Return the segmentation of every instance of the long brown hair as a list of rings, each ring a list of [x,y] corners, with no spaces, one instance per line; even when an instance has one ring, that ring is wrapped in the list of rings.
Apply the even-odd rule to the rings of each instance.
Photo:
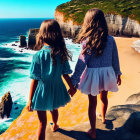
[[[95,55],[97,56],[102,54],[107,40],[108,33],[108,29],[106,21],[104,15],[104,13],[100,10],[96,8],[95,8],[93,9],[88,10],[85,16],[83,24],[78,36],[78,41],[81,41],[86,39],[87,40],[87,44],[85,50],[84,48],[83,55],[87,50],[88,49],[93,50],[91,49],[95,48]]]
[[[43,21],[40,27],[39,33],[37,35],[36,40],[36,44],[34,49],[36,50],[40,50],[44,45],[44,43],[47,43],[50,47],[51,45],[51,55],[53,62],[54,65],[56,62],[55,57],[58,51],[59,53],[60,51],[61,57],[61,61],[62,63],[69,59],[71,60],[72,59],[71,54],[67,49],[65,44],[64,39],[62,35],[60,27],[57,21],[52,19],[48,20]]]

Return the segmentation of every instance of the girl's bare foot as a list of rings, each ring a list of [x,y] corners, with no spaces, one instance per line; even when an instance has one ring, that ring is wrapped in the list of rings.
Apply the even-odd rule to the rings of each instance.
[[[91,129],[86,133],[93,139],[96,139],[96,131]]]
[[[104,125],[106,121],[106,120],[107,119],[103,118],[101,114],[97,114],[97,118],[103,121],[102,122]]]
[[[52,124],[51,122],[51,129],[54,133],[58,128],[59,130],[59,125],[55,124]]]
[[[106,119],[103,119],[102,117],[102,123],[105,124],[106,123]]]

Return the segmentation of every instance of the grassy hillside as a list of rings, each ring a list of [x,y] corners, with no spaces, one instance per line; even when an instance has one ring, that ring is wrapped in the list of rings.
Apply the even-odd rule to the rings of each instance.
[[[129,18],[134,19],[140,22],[140,0],[71,0],[71,1],[58,6],[56,9],[57,10],[61,12],[66,13],[65,16],[65,20],[69,19],[70,18],[74,19],[75,22],[79,24],[81,24],[83,21],[84,16],[87,10],[95,7],[100,9],[105,13],[110,13],[117,14],[121,15],[125,17],[131,17]]]

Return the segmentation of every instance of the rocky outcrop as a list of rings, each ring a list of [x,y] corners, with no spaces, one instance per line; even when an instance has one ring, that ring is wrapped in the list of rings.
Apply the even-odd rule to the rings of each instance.
[[[125,103],[128,104],[139,104],[140,106],[140,93],[138,93],[136,94],[131,95],[129,98],[128,97]]]
[[[137,41],[134,41],[132,46],[131,47],[135,49],[135,52],[136,50],[139,54],[140,52],[140,40],[135,40]]]
[[[61,28],[63,36],[66,38],[70,38],[75,39],[77,35],[78,34],[80,29],[81,29],[81,25],[78,25],[73,22],[73,20],[70,20],[70,19],[66,21],[63,13],[60,12],[56,10],[55,13],[55,20],[57,20]]]
[[[8,93],[5,93],[1,100],[0,105],[0,118],[8,117],[7,118],[11,115],[10,114],[12,107],[13,101],[12,103],[12,98],[10,92],[6,92]]]
[[[27,46],[26,37],[24,35],[20,35],[20,47],[26,47]]]
[[[109,33],[113,35],[125,36],[129,36],[132,37],[130,36],[140,37],[140,25],[137,21],[133,20],[128,17],[123,17],[120,15],[107,14],[105,15],[106,19],[108,25]]]
[[[123,17],[120,15],[106,14],[105,17],[108,25],[109,33],[110,35],[119,36],[126,36],[130,37],[133,36],[140,37],[140,25],[137,21],[133,20],[128,17]],[[67,19],[66,21],[65,16],[65,14],[68,14],[66,13],[62,13],[56,10],[55,13],[55,18],[59,23],[61,27],[63,35],[65,36],[63,37],[67,37],[75,39],[75,38],[79,31],[81,27],[81,25],[77,25],[72,19]]]
[[[33,49],[36,43],[36,35],[38,34],[39,30],[40,29],[31,29],[29,30],[28,41],[28,47],[29,49]]]

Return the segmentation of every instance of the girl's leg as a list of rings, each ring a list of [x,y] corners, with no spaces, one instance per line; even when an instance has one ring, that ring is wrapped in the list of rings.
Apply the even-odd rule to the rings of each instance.
[[[59,113],[58,115],[58,111],[59,110],[55,109],[52,111],[51,112],[53,122],[52,131],[56,131],[59,127],[57,124]]]
[[[91,128],[88,132],[88,133],[92,138],[96,138],[96,112],[97,100],[97,96],[88,95],[89,101],[89,103],[88,114],[91,127]]]
[[[103,91],[100,93],[101,105],[101,111],[102,119],[102,123],[105,123],[106,119],[105,121],[105,117],[108,105],[108,98],[107,97],[108,91]]]
[[[45,133],[47,122],[47,120],[46,111],[37,111],[37,113],[39,121],[38,131],[37,140],[45,140]]]

